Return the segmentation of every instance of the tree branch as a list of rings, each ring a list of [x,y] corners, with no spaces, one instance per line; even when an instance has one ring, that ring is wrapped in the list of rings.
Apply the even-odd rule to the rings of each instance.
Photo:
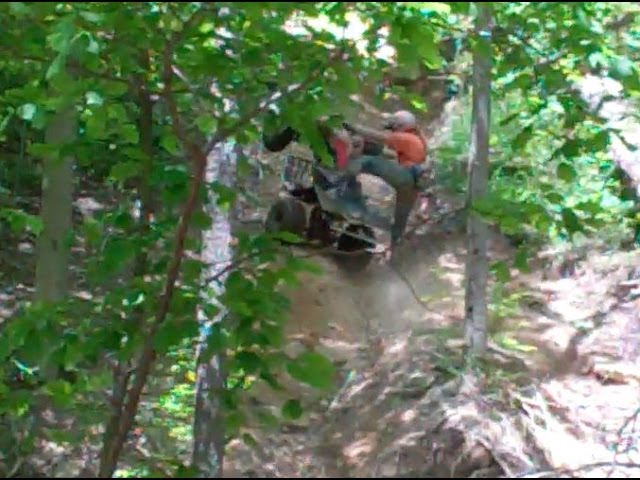
[[[280,100],[305,89],[315,80],[320,76],[336,61],[343,58],[343,51],[339,50],[330,56],[328,64],[324,66],[322,70],[319,70],[313,73],[303,81],[297,85],[288,87],[285,91],[278,91],[265,100],[263,100],[256,106],[232,124],[226,127],[220,127],[207,144],[205,148],[206,155],[221,141],[229,136],[232,132],[236,131],[246,125],[255,117],[266,110],[271,105]]]
[[[203,150],[196,144],[190,140],[182,123],[172,90],[174,73],[173,66],[173,55],[175,47],[181,35],[193,21],[194,17],[207,12],[199,11],[186,22],[182,30],[173,35],[166,43],[163,56],[164,89],[163,94],[171,118],[174,132],[187,151],[193,162],[194,172],[188,197],[181,214],[175,237],[175,246],[155,319],[147,335],[147,339],[137,363],[135,380],[127,396],[127,400],[123,408],[118,430],[111,445],[105,445],[99,476],[103,478],[110,478],[114,473],[127,436],[133,425],[142,393],[156,357],[154,342],[157,332],[167,316],[184,254],[184,248],[189,224],[198,200],[200,188],[204,181],[208,155],[215,146],[235,131],[241,128],[271,104],[287,96],[306,88],[324,69],[316,72],[296,86],[288,88],[285,92],[277,92],[229,126],[220,128]],[[330,61],[336,60],[335,55]]]
[[[173,96],[171,92],[173,73],[171,68],[175,37],[166,44],[164,56],[165,97],[172,120],[174,132],[183,143],[188,151],[194,163],[194,174],[188,198],[181,215],[176,233],[174,249],[162,295],[154,323],[151,327],[141,355],[137,363],[135,380],[128,393],[128,397],[123,409],[118,431],[111,445],[105,447],[105,456],[100,468],[100,478],[110,478],[116,469],[118,460],[130,429],[133,425],[142,393],[156,356],[154,345],[155,336],[168,313],[172,296],[174,291],[183,257],[185,243],[189,224],[197,203],[199,190],[204,178],[206,163],[206,157],[202,151],[189,141],[183,128]]]

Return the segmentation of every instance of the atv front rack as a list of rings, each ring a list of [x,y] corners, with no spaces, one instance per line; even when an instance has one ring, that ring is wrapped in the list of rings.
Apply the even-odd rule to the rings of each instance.
[[[310,188],[313,184],[312,175],[313,161],[296,154],[288,154],[284,156],[281,175],[281,181],[283,184],[291,186],[295,188]]]

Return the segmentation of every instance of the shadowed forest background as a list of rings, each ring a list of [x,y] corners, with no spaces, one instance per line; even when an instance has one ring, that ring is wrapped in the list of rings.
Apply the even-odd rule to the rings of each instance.
[[[270,2],[54,3],[9,2],[0,5],[0,405],[0,477],[294,477],[632,477],[640,474],[640,153],[640,19],[637,5],[614,2],[393,2]],[[283,167],[292,156],[329,160],[315,124],[325,118],[334,129],[349,121],[382,128],[384,114],[400,109],[414,112],[425,135],[432,179],[410,216],[406,234],[391,260],[377,251],[363,264],[353,255],[312,244],[289,232],[268,233],[264,226],[271,207],[282,195]],[[301,136],[282,152],[266,152],[261,137],[271,111]],[[390,216],[395,192],[379,178],[362,174],[364,195]]]

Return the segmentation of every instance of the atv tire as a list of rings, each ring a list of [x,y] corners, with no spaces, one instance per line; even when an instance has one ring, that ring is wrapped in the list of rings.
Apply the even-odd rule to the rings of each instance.
[[[300,237],[304,237],[307,225],[306,211],[302,203],[294,199],[288,198],[278,200],[270,209],[265,222],[265,228],[268,233],[272,233],[285,232],[294,234]]]
[[[325,217],[325,215],[320,207],[316,205],[311,211],[309,218],[309,223],[307,233],[307,238],[311,241],[318,241],[323,246],[329,246],[332,242],[332,237],[331,226],[329,222]]]
[[[344,233],[339,236],[337,243],[337,253],[335,257],[337,264],[343,269],[352,273],[356,273],[364,270],[370,263],[374,255],[365,249],[374,246],[375,239],[373,230],[368,226],[351,224],[347,226],[346,231],[363,237],[372,238],[371,242],[369,242],[356,238]]]

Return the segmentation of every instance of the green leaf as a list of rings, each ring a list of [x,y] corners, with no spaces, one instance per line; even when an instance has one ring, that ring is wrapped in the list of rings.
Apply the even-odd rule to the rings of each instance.
[[[29,411],[32,400],[32,392],[25,390],[17,390],[7,397],[0,397],[0,413],[7,412],[7,413],[21,417],[25,415]]]
[[[443,2],[401,2],[404,4],[411,5],[415,5],[420,11],[424,16],[432,12],[445,15],[450,13],[452,9],[451,5],[447,3]],[[451,2],[456,4],[465,2]]]
[[[287,364],[287,371],[294,379],[318,389],[327,390],[333,386],[333,378],[335,373],[335,369],[331,361],[321,354],[314,352],[305,352]]]
[[[177,156],[181,153],[181,149],[176,136],[171,133],[166,133],[161,137],[160,144],[163,148],[171,154]]]
[[[228,346],[229,342],[229,334],[223,330],[221,324],[215,322],[211,327],[208,335],[206,340],[208,349],[213,353],[218,353],[224,350]],[[214,318],[217,313],[218,308],[212,305],[210,307],[213,311],[207,315],[210,318]]]
[[[582,230],[581,224],[579,218],[575,214],[573,210],[568,208],[563,208],[561,213],[564,226],[570,234],[577,232]]]
[[[425,62],[428,67],[432,69],[438,69],[442,68],[443,64],[443,59],[440,53],[439,48],[435,41],[431,39],[426,39],[418,44],[418,52],[420,56]]]
[[[32,103],[28,103],[23,105],[18,108],[18,114],[23,120],[30,121],[33,119],[36,113],[37,109],[36,105]]]
[[[260,374],[260,378],[266,382],[273,390],[278,391],[285,391],[285,388],[280,384],[275,376],[271,373],[267,371],[262,371]]]
[[[86,99],[87,105],[96,105],[100,106],[103,104],[103,100],[101,96],[96,92],[91,91],[86,93],[85,97]]]
[[[246,351],[243,351],[238,353],[235,357],[236,363],[237,361],[239,367],[243,369],[247,374],[251,374],[259,371],[263,364],[263,360],[255,353]]]
[[[49,383],[45,389],[52,399],[57,406],[64,408],[71,406],[73,399],[73,390],[71,384],[63,380],[56,380],[56,381]]]
[[[500,261],[493,264],[491,268],[495,275],[497,280],[504,283],[509,281],[511,277],[509,269],[505,262]]]
[[[128,118],[126,109],[123,104],[117,103],[113,103],[106,105],[107,113],[108,118],[122,124],[126,123]]]
[[[154,339],[154,344],[157,350],[161,352],[166,352],[173,346],[179,345],[184,338],[197,338],[199,329],[197,321],[194,319],[183,319],[182,321],[170,320],[166,321],[160,328]]]
[[[124,141],[128,143],[137,144],[139,140],[139,135],[138,130],[136,126],[131,124],[126,124],[128,125],[123,125],[120,132]]]
[[[509,115],[503,119],[499,122],[499,126],[502,127],[506,126],[521,115],[521,112],[516,112]]]
[[[519,351],[527,353],[535,351],[538,349],[534,346],[521,343],[516,339],[509,337],[505,335],[501,335],[498,340],[498,342],[503,348],[508,349],[514,351]]]
[[[608,147],[610,142],[610,131],[603,129],[590,138],[589,142],[588,142],[593,152],[601,151],[605,151]]]
[[[288,243],[302,243],[303,239],[299,236],[290,232],[283,231],[279,232],[275,232],[271,235],[274,239],[281,240]]]
[[[83,11],[79,13],[83,18],[89,22],[94,23],[99,23],[103,21],[105,17],[104,14],[90,11]]]
[[[282,407],[282,413],[283,417],[291,420],[295,420],[299,419],[302,415],[303,411],[302,407],[299,401],[294,399],[289,399]]]
[[[610,73],[611,77],[618,80],[629,76],[633,74],[635,65],[628,57],[624,56],[616,56],[611,58],[609,63]]]
[[[228,210],[235,200],[237,196],[237,191],[233,188],[229,187],[221,182],[212,182],[209,186],[216,196],[216,205],[224,211],[228,211]]]
[[[268,428],[277,428],[279,424],[279,419],[275,416],[265,410],[261,410],[256,413],[256,416],[262,425]]]
[[[48,68],[45,76],[46,80],[50,80],[54,77],[58,75],[64,70],[66,59],[66,55],[59,54],[54,60]]]
[[[566,158],[574,158],[580,155],[580,142],[577,140],[567,140],[564,144],[559,150],[562,155]]]
[[[107,240],[105,247],[102,268],[102,273],[114,273],[121,270],[136,255],[136,250],[132,241],[124,238],[112,238]]]
[[[24,2],[8,2],[11,14],[19,18],[26,16],[31,13],[30,7]]]
[[[0,219],[5,219],[11,226],[13,233],[22,233],[24,229],[31,232],[36,236],[40,234],[44,227],[42,220],[39,216],[32,215],[17,209],[2,209],[0,212]]]
[[[62,57],[66,57],[69,52],[70,44],[75,32],[74,16],[68,15],[67,16],[63,16],[53,28],[53,33],[47,37],[48,42],[52,49],[60,54],[58,58]]]
[[[202,133],[206,136],[212,135],[215,131],[217,126],[217,122],[215,118],[211,115],[203,115],[198,117],[195,121],[196,125]]]
[[[95,140],[102,140],[107,138],[107,134],[106,123],[104,116],[97,112],[95,112],[86,120],[86,133],[89,138]]]
[[[447,5],[450,5],[453,13],[464,15],[468,15],[469,13],[471,2],[452,2]]]
[[[550,192],[544,197],[551,203],[559,205],[563,203],[565,199],[562,195],[556,192]]]
[[[524,148],[531,138],[533,134],[533,126],[527,126],[514,138],[512,143],[515,150],[520,150]]]
[[[576,172],[573,166],[566,162],[561,162],[557,168],[557,177],[566,182],[570,182],[574,180],[576,176]]]
[[[528,251],[524,248],[520,248],[516,253],[514,261],[514,266],[520,271],[526,273],[530,271],[529,262],[528,264],[529,255]]]
[[[113,179],[119,182],[123,182],[138,175],[141,169],[141,165],[140,162],[132,161],[126,161],[117,164],[113,166],[111,170],[110,175]]]
[[[244,414],[240,411],[234,411],[228,412],[225,418],[225,422],[228,432],[238,432],[246,422],[246,418]]]
[[[54,429],[45,429],[47,439],[53,442],[60,444],[71,444],[75,442],[81,441],[79,433],[77,432]]]
[[[196,467],[190,466],[180,465],[176,470],[174,474],[176,478],[196,478],[200,473]]]
[[[127,93],[129,89],[126,81],[107,81],[103,86],[105,93],[111,96],[115,97],[119,97]]]
[[[259,444],[255,438],[250,434],[248,433],[244,433],[241,438],[242,438],[243,443],[244,443],[251,448],[256,449],[260,449]]]

